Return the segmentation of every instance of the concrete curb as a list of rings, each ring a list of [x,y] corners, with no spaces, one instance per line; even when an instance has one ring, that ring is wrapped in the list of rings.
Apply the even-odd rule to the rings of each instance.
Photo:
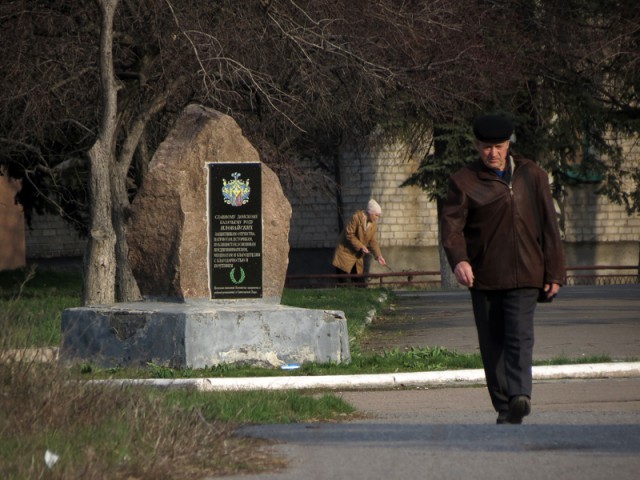
[[[240,391],[263,390],[342,389],[380,389],[437,385],[453,386],[485,383],[484,371],[480,369],[464,370],[358,375],[305,376],[231,378],[163,379],[138,379],[98,380],[93,383],[106,383],[116,385],[135,385],[165,388],[192,388],[202,391]],[[629,362],[625,363],[613,363],[547,366],[533,367],[533,381],[547,380],[570,379],[617,378],[640,377],[640,362]]]

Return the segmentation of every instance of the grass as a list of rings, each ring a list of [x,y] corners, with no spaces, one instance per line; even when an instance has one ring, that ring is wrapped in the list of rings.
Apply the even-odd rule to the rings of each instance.
[[[9,337],[12,344],[7,346],[15,348],[58,346],[60,342],[60,324],[62,311],[67,308],[79,306],[81,301],[81,279],[78,274],[58,272],[38,272],[33,268],[0,272],[0,308],[4,313],[0,319],[0,327],[5,335],[5,347]]]
[[[177,369],[151,364],[144,368],[116,368],[100,369],[86,363],[74,369],[78,376],[89,376],[93,379],[152,378],[173,379],[178,378],[263,377],[368,374],[445,370],[454,369],[469,369],[482,368],[482,361],[478,354],[459,354],[440,347],[427,347],[425,348],[411,348],[403,351],[394,349],[378,354],[363,354],[353,355],[350,364],[304,364],[297,370],[286,370],[240,365],[223,365],[198,369]]]
[[[155,389],[90,385],[73,381],[67,372],[47,364],[1,362],[0,367],[0,380],[3,386],[0,398],[0,479],[42,478],[143,479],[202,478],[208,475],[221,475],[235,473],[257,473],[283,466],[282,461],[268,451],[264,442],[232,435],[239,424],[307,422],[345,419],[353,414],[353,408],[338,398],[330,395],[314,396],[291,392],[242,392],[206,393],[187,390],[162,391]],[[61,460],[51,469],[46,467],[43,456],[47,450],[56,453]]]
[[[59,479],[158,479],[197,478],[235,473],[256,473],[281,467],[282,460],[272,455],[264,442],[232,435],[236,426],[251,417],[252,413],[243,414],[243,408],[262,403],[256,399],[248,403],[245,398],[176,390],[167,395],[157,390],[94,385],[74,381],[67,372],[53,365],[5,361],[0,363],[0,379],[2,386],[0,397],[0,479],[44,478]],[[289,403],[285,416],[275,415],[275,408],[262,407],[256,415],[266,419],[308,421],[326,416],[328,408],[349,414],[350,406],[335,403],[328,407],[308,396],[290,394],[287,399],[273,397],[271,402]],[[59,456],[59,461],[49,469],[43,458],[47,450]]]
[[[201,477],[237,473],[258,473],[283,467],[283,461],[273,455],[264,442],[233,435],[238,425],[250,423],[341,421],[355,416],[354,408],[334,395],[294,391],[204,392],[185,390],[165,390],[97,385],[76,380],[109,377],[164,377],[291,374],[280,370],[223,365],[217,368],[198,370],[174,370],[153,364],[142,370],[124,369],[97,369],[88,363],[71,370],[23,359],[14,361],[0,358],[0,479],[40,478],[133,478],[140,479]],[[0,350],[60,345],[60,312],[80,304],[81,278],[73,273],[22,271],[0,272]],[[381,356],[359,355],[359,340],[365,330],[365,319],[371,310],[378,310],[387,291],[368,289],[338,289],[334,290],[285,291],[282,303],[306,308],[343,310],[347,317],[354,362],[350,365],[305,365],[297,374],[361,373],[397,369],[403,355],[398,351]],[[414,352],[406,368],[430,361],[441,364],[434,352],[429,355]],[[60,457],[52,468],[45,466],[44,455],[49,450]]]
[[[163,394],[170,405],[178,405],[187,409],[198,408],[206,418],[235,423],[252,424],[311,422],[345,418],[355,413],[354,408],[335,396],[326,394],[317,396],[307,395],[301,395],[292,391],[280,391],[272,392],[266,397],[263,392],[256,391],[246,392],[218,392],[213,397],[210,393],[193,391],[187,393],[177,390],[173,390]]]

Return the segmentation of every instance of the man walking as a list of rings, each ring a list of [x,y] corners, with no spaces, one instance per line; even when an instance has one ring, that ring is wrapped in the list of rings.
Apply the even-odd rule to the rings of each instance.
[[[532,378],[532,362],[534,339],[533,321],[537,300],[551,300],[558,292],[565,278],[564,256],[547,174],[532,161],[511,155],[510,140],[513,133],[513,124],[503,116],[485,115],[475,120],[473,128],[479,159],[451,176],[442,214],[442,240],[449,262],[458,282],[470,289],[474,315],[489,394],[493,405],[498,414],[497,423],[519,424],[531,410]]]

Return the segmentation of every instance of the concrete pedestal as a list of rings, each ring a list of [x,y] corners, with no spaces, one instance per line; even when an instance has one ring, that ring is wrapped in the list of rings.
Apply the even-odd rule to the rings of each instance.
[[[86,361],[103,368],[122,366],[143,366],[149,363],[175,368],[201,368],[223,364],[246,364],[277,367],[285,364],[309,362],[325,363],[329,362],[342,363],[351,361],[346,320],[344,312],[304,309],[260,302],[236,302],[227,304],[208,301],[190,301],[186,303],[149,302],[124,303],[66,309],[62,315],[62,343],[59,358],[64,362]]]

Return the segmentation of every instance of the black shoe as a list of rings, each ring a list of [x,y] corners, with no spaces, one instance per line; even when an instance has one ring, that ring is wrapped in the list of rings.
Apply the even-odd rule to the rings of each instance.
[[[499,411],[498,414],[497,421],[496,419],[496,424],[506,424],[507,422],[507,418],[508,412],[506,411]]]
[[[530,399],[526,396],[520,395],[511,398],[509,402],[509,409],[506,416],[506,422],[512,424],[521,424],[524,417],[530,414],[531,410],[531,406]]]

